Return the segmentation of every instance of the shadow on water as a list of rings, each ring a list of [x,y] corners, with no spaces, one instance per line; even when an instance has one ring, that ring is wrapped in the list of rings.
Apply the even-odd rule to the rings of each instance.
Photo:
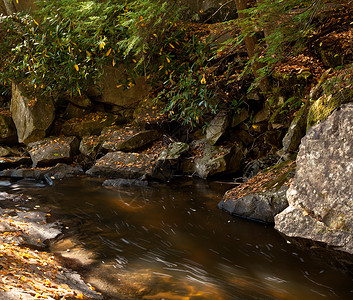
[[[351,277],[332,268],[309,254],[289,244],[270,226],[232,217],[216,208],[224,192],[229,186],[186,178],[167,185],[162,184],[145,187],[130,187],[111,190],[101,187],[101,181],[88,178],[67,179],[57,183],[52,187],[37,186],[25,181],[14,184],[0,184],[2,190],[18,193],[23,193],[39,200],[41,204],[51,208],[65,225],[68,235],[66,239],[53,244],[52,250],[65,256],[70,253],[88,267],[87,278],[94,284],[109,295],[109,299],[303,299],[353,299],[353,283]]]

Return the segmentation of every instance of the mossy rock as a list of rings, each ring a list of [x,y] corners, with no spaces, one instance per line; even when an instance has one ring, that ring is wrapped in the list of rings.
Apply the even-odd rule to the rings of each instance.
[[[313,126],[317,124],[326,119],[331,115],[334,110],[338,108],[343,104],[353,102],[353,88],[344,88],[331,92],[329,91],[325,93],[317,100],[313,103],[309,111],[307,121],[307,130]],[[327,85],[326,88],[327,91]]]

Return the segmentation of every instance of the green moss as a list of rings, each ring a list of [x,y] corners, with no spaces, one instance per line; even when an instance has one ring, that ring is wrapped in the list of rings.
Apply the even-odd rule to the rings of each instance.
[[[309,111],[307,121],[307,131],[311,127],[315,125],[328,118],[332,113],[336,109],[343,104],[348,103],[353,101],[353,89],[340,89],[339,91],[332,93],[326,93],[313,103]]]

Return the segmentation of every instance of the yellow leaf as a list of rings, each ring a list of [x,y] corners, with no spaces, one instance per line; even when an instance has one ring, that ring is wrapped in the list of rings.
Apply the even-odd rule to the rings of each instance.
[[[170,47],[174,49],[175,47],[170,43],[169,42]]]
[[[77,72],[78,70],[79,72],[79,67],[76,63],[75,66],[74,66]]]
[[[110,56],[108,55],[110,54],[112,49],[111,48],[107,51],[106,56]]]
[[[171,61],[169,57],[166,57],[167,62],[170,63],[170,61]]]
[[[251,125],[253,126],[251,127],[255,129],[259,127],[258,125]]]
[[[35,19],[33,19],[34,23],[38,26],[39,25]],[[17,2],[18,4],[18,1]]]
[[[119,85],[117,85],[116,88],[119,88],[123,85],[121,84]]]
[[[113,68],[115,65],[116,64],[114,58],[112,62]]]
[[[77,86],[77,89],[79,93],[80,97],[81,96],[81,92],[79,88]]]
[[[206,84],[206,80],[205,75],[204,73],[201,80],[201,84]]]
[[[84,297],[82,293],[81,293],[77,295],[77,298],[80,299],[84,299]]]

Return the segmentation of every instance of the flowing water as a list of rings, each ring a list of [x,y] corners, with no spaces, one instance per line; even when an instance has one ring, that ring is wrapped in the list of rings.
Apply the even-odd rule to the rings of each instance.
[[[2,190],[13,193],[21,193],[37,201],[41,207],[49,208],[63,223],[66,238],[53,244],[52,250],[63,255],[73,253],[86,264],[86,277],[110,296],[106,299],[284,299],[353,299],[353,284],[352,277],[327,265],[321,260],[287,242],[270,226],[233,217],[217,209],[217,205],[225,191],[232,186],[214,182],[208,182],[190,179],[184,179],[168,184],[158,184],[147,187],[129,187],[110,190],[102,187],[98,179],[76,178],[57,182],[51,187],[42,186],[30,181],[3,182]]]

